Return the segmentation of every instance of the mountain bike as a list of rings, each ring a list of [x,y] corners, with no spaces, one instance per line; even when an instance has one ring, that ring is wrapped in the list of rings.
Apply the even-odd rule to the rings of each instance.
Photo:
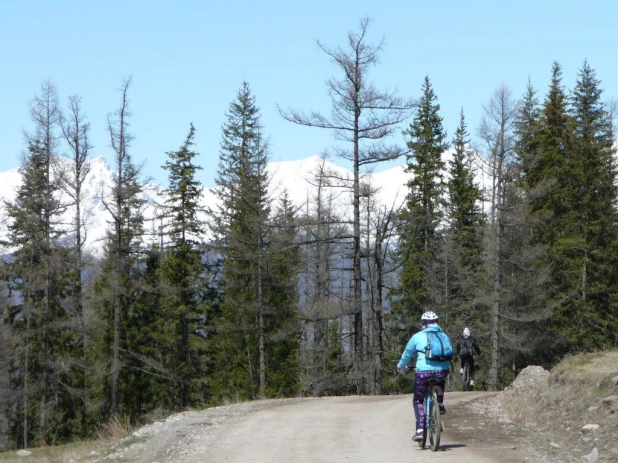
[[[440,439],[442,430],[442,426],[438,400],[439,395],[442,391],[438,384],[440,380],[436,378],[431,378],[427,380],[428,386],[424,398],[424,411],[423,436],[421,441],[419,441],[419,446],[424,449],[428,439],[429,441],[431,450],[435,452],[439,449]]]
[[[463,383],[463,389],[464,391],[468,391],[472,390],[472,387],[470,383],[471,379],[471,375],[469,358],[465,358],[467,359],[464,361],[462,377]]]

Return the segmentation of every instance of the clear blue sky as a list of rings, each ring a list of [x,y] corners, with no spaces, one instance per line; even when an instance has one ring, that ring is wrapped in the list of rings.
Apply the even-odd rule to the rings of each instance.
[[[136,163],[145,162],[144,174],[166,185],[165,154],[181,145],[192,121],[197,129],[196,143],[204,169],[199,178],[206,187],[214,185],[224,115],[244,80],[248,81],[260,107],[273,161],[302,159],[320,153],[334,144],[330,132],[296,126],[280,118],[275,105],[329,113],[330,107],[324,81],[339,74],[316,44],[317,39],[331,47],[345,44],[348,30],[356,30],[361,17],[371,17],[370,40],[376,42],[384,35],[387,45],[370,77],[379,88],[397,88],[403,96],[418,97],[424,76],[429,75],[441,107],[441,113],[450,139],[457,124],[460,108],[464,109],[473,137],[481,117],[482,105],[503,82],[521,97],[529,77],[542,98],[546,94],[553,60],[561,62],[565,87],[572,89],[585,58],[601,80],[606,98],[618,97],[618,60],[615,22],[618,17],[618,3],[610,0],[415,1],[316,0],[305,2],[275,0],[249,1],[116,1],[25,0],[3,3],[0,12],[0,171],[18,167],[24,146],[22,130],[31,128],[27,106],[46,78],[56,84],[63,106],[70,94],[80,95],[91,126],[92,155],[113,159],[106,130],[107,115],[119,106],[122,79],[131,75],[133,82],[129,95],[132,112],[131,130],[135,137],[131,151]],[[401,135],[392,141],[403,143]]]

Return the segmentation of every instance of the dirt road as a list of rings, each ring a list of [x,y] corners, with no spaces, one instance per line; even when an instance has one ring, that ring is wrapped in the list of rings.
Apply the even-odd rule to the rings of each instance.
[[[527,449],[521,448],[514,438],[502,432],[498,425],[464,410],[461,403],[481,397],[483,393],[454,393],[447,393],[446,403],[448,412],[444,418],[446,429],[442,436],[440,451],[421,450],[411,439],[414,428],[414,419],[410,396],[360,396],[256,402],[212,409],[201,412],[187,412],[139,431],[135,436],[141,441],[114,455],[96,461],[116,461],[154,463],[174,462],[179,463],[197,462],[220,463],[271,463],[392,462],[484,463],[488,462],[515,463],[540,461]]]

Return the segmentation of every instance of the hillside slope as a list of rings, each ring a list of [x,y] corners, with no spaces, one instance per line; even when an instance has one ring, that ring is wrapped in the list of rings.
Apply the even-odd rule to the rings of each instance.
[[[521,372],[514,383],[497,396],[474,406],[476,412],[492,415],[498,419],[501,425],[527,440],[548,454],[552,461],[561,462],[580,461],[618,463],[618,350],[567,357],[549,372],[539,367],[528,367]]]

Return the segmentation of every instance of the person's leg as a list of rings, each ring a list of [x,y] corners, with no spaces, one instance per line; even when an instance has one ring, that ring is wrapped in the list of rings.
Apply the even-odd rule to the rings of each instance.
[[[438,386],[440,387],[441,391],[438,395],[438,402],[441,413],[445,413],[446,411],[444,405],[444,396],[446,380],[448,376],[449,372],[447,369],[442,371],[432,373],[432,377],[439,378]]]
[[[424,408],[423,404],[425,392],[427,388],[426,380],[427,374],[422,372],[417,372],[415,376],[414,392],[413,397],[413,404],[415,413],[416,423],[416,430],[422,429],[424,421]]]
[[[472,355],[469,357],[470,373],[470,377],[471,381],[474,381],[475,369],[474,357]]]
[[[465,362],[465,355],[460,355],[460,373],[463,373],[463,369]]]

